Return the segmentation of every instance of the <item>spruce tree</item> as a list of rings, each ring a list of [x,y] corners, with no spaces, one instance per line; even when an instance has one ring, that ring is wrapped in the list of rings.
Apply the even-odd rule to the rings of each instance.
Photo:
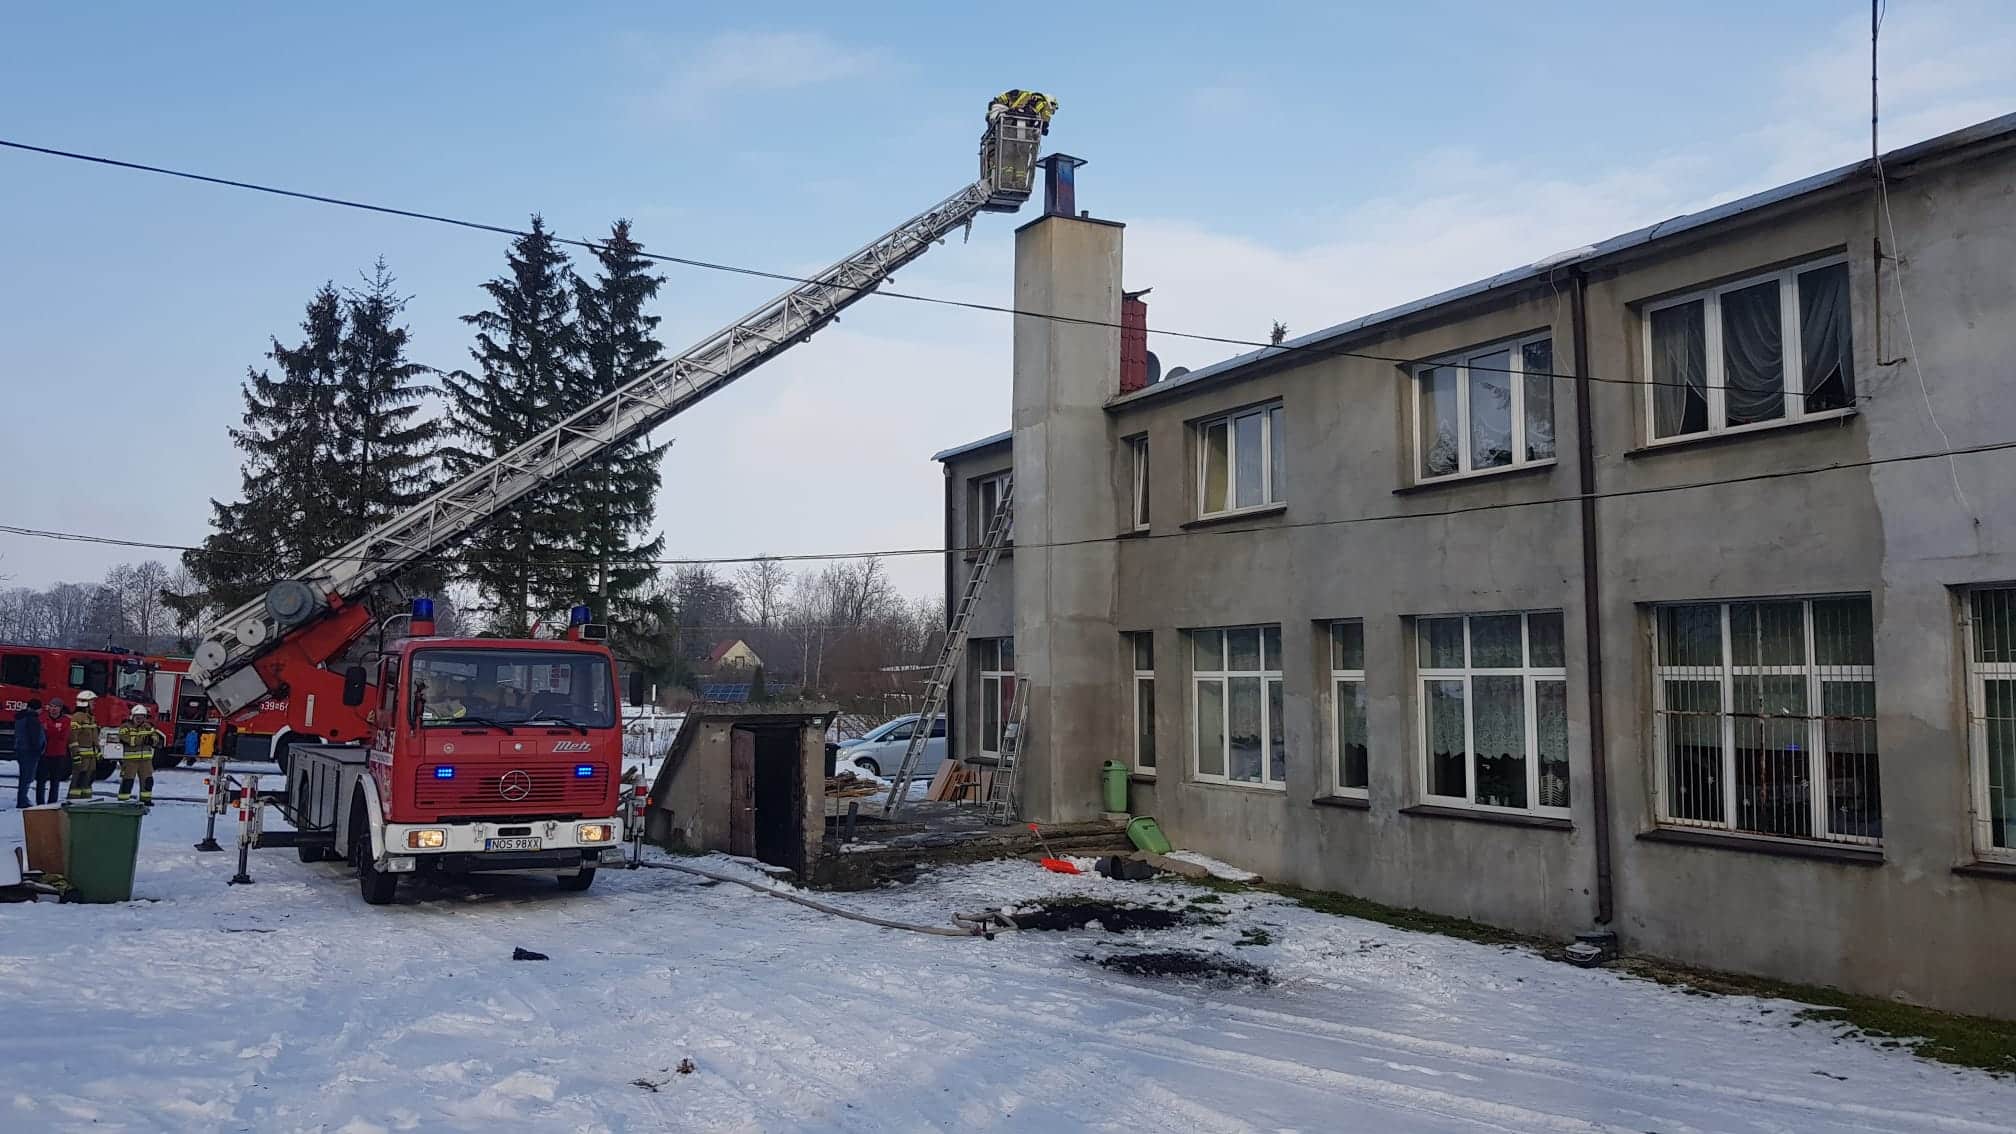
[[[505,273],[483,284],[491,306],[462,318],[476,329],[475,372],[459,371],[442,376],[452,414],[451,429],[463,442],[443,449],[444,466],[451,476],[461,476],[514,449],[574,410],[581,384],[579,338],[574,324],[569,261],[536,214],[530,232],[511,243]],[[555,485],[531,494],[472,535],[463,548],[464,577],[491,601],[490,629],[517,636],[528,632],[537,615],[569,592],[575,571],[568,567],[568,554],[578,543],[580,522],[570,511],[567,485]]]
[[[653,521],[663,448],[640,439],[617,447],[576,471],[568,481],[576,515],[581,524],[580,567],[571,582],[577,596],[594,595],[602,618],[619,625],[630,620],[656,572],[651,563],[663,550],[663,537],[644,539]],[[616,390],[662,359],[663,345],[654,335],[660,319],[644,310],[663,282],[631,234],[628,219],[614,222],[609,238],[594,250],[600,269],[593,281],[577,276],[573,279],[581,354],[579,405],[586,405]]]
[[[304,339],[292,348],[273,338],[267,355],[277,372],[250,367],[240,389],[244,404],[240,427],[229,430],[233,444],[243,452],[240,500],[230,503],[211,500],[213,531],[200,550],[185,553],[183,560],[198,588],[168,600],[184,618],[231,609],[264,592],[268,585],[300,568],[329,546],[327,532],[339,508],[332,444],[344,327],[343,304],[333,285],[325,284],[308,304],[302,325]]]
[[[433,486],[434,449],[443,425],[432,417],[415,420],[428,389],[422,378],[429,368],[406,357],[411,332],[399,321],[410,297],[400,296],[384,259],[377,260],[363,288],[345,293],[346,332],[342,344],[342,371],[338,390],[334,440],[346,510],[339,534],[347,542],[419,502]]]
[[[339,471],[342,511],[327,539],[330,548],[358,537],[420,501],[435,485],[436,448],[444,427],[438,419],[418,416],[428,388],[421,377],[430,369],[406,357],[410,334],[400,319],[409,298],[397,294],[395,280],[381,256],[362,288],[345,292],[346,331],[342,343],[341,371],[333,435],[333,457]],[[402,581],[410,588],[438,594],[445,581],[439,566],[420,566],[407,571]]]

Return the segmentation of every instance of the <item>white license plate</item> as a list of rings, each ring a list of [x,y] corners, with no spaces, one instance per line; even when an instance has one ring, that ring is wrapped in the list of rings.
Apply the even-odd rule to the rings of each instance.
[[[508,838],[486,838],[485,849],[492,851],[523,851],[543,849],[543,839],[536,837],[512,837]]]

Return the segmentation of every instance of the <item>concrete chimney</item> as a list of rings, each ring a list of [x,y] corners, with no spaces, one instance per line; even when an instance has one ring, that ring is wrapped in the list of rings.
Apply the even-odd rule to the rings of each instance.
[[[1051,213],[1021,228],[1016,237],[1014,309],[1068,318],[1016,317],[1013,342],[1014,583],[1016,650],[1019,668],[1030,678],[1029,723],[1018,780],[1025,815],[1050,823],[1094,818],[1099,812],[1099,764],[1118,753],[1122,737],[1112,707],[1120,687],[1120,649],[1116,622],[1118,493],[1105,488],[1114,483],[1112,426],[1104,408],[1121,367],[1121,278],[1123,225]]]

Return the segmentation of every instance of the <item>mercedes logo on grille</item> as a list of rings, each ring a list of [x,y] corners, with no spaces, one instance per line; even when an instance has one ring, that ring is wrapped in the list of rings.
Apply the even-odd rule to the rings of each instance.
[[[525,799],[530,793],[532,788],[532,779],[526,771],[514,770],[507,773],[502,777],[498,788],[500,796],[509,801],[517,801]]]

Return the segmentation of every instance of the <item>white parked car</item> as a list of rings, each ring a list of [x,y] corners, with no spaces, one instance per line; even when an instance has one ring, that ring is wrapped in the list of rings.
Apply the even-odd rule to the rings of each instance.
[[[898,770],[917,724],[919,714],[908,714],[880,724],[858,738],[840,742],[835,772],[845,771],[851,767],[878,777],[891,776]],[[946,728],[944,716],[934,718],[930,733],[913,774],[926,779],[936,774],[940,764],[947,756]]]

